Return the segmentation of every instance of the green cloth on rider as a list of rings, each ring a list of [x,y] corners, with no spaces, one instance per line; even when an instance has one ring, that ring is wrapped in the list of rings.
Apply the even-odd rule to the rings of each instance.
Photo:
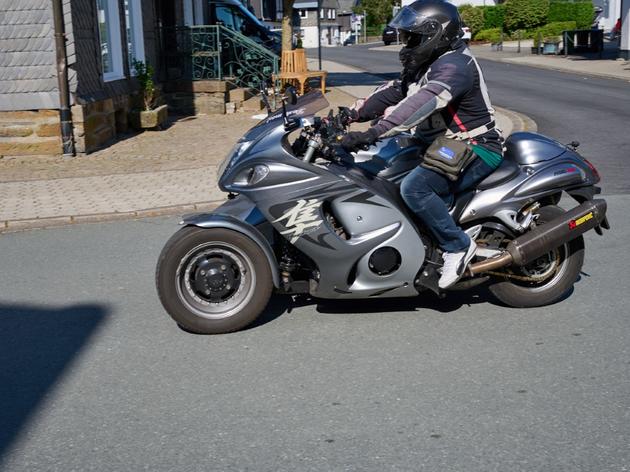
[[[504,158],[499,154],[495,152],[491,151],[484,147],[476,144],[474,144],[471,146],[476,155],[480,157],[483,161],[493,169],[498,168]]]

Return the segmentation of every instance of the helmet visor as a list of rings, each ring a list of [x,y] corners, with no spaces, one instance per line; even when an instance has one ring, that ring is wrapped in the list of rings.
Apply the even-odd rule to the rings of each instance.
[[[441,25],[436,19],[427,17],[419,14],[418,12],[408,6],[404,6],[398,13],[389,24],[389,26],[399,30],[401,34],[405,32],[429,36],[433,36],[441,31]]]

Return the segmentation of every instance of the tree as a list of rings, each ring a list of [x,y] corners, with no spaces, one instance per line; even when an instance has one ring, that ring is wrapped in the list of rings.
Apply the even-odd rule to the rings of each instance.
[[[368,26],[379,26],[388,22],[392,16],[393,4],[394,4],[393,0],[361,0],[361,4],[353,8],[353,11],[358,14],[363,14],[364,10],[367,14],[367,22]]]
[[[283,0],[283,7],[282,30],[282,51],[288,51],[292,50],[293,43],[292,38],[293,33],[292,29],[293,25],[292,19],[293,13],[293,6],[294,0]]]

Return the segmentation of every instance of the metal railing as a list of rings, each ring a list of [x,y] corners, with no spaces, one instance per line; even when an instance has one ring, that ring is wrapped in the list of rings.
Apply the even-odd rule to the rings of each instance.
[[[234,83],[237,87],[254,87],[267,80],[279,71],[279,58],[273,51],[245,36],[231,29],[221,25],[205,25],[201,26],[165,28],[161,31],[162,46],[162,66],[161,75],[163,80],[223,80]]]

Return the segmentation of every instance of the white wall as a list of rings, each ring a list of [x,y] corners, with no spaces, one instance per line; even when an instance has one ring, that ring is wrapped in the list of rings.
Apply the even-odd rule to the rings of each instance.
[[[621,15],[620,13],[622,0],[594,0],[593,3],[594,5],[599,6],[603,8],[603,12],[600,17],[599,22],[600,28],[602,28],[607,32],[611,30],[614,26],[617,20]]]
[[[630,0],[623,0],[622,5],[622,22],[621,35],[620,52],[620,56],[626,59],[630,59]]]

